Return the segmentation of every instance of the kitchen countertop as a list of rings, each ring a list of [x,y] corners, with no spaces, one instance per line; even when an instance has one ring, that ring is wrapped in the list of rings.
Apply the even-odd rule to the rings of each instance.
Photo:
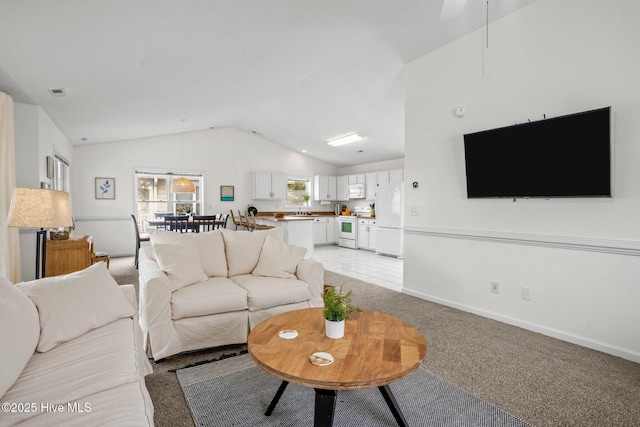
[[[290,216],[285,216],[282,218],[280,218],[264,216],[257,217],[257,219],[276,222],[298,221],[310,221],[314,219],[314,217],[312,216],[297,216],[294,215]]]

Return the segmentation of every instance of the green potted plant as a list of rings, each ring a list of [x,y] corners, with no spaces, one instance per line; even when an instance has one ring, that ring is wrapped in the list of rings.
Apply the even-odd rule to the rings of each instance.
[[[344,327],[345,321],[350,319],[352,314],[359,309],[351,305],[352,295],[352,291],[343,294],[342,288],[337,289],[331,285],[323,294],[323,299],[324,305],[323,316],[325,319],[325,328],[327,337],[335,339],[344,337]]]

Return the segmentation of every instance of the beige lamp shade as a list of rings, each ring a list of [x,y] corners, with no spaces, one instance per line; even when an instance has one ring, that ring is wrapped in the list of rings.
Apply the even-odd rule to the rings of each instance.
[[[73,225],[69,197],[69,193],[60,191],[44,189],[16,188],[13,193],[8,218],[8,226],[19,228],[48,228],[69,227]]]
[[[182,177],[173,181],[173,182],[170,188],[170,193],[195,193],[195,187],[192,181],[186,178]]]

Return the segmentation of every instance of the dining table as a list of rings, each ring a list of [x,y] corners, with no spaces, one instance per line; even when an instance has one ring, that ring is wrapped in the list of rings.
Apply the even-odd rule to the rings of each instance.
[[[147,219],[148,218],[144,220],[147,227],[151,227],[159,229],[165,229],[165,222],[164,218]],[[220,228],[218,227],[224,226],[225,222],[224,220],[220,220],[216,219],[214,222],[215,228]],[[193,217],[188,215],[189,226],[189,230],[193,232]],[[174,231],[180,231],[178,230],[171,230]]]

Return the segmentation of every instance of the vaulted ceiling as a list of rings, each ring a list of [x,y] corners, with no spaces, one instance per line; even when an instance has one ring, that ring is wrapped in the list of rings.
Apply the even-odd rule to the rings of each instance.
[[[261,137],[339,167],[402,158],[404,151],[404,112],[403,65],[485,25],[486,0],[468,0],[461,14],[447,21],[439,21],[442,0],[22,0],[0,0],[0,91],[10,93],[16,102],[40,105],[74,145],[99,143],[178,133],[205,129],[231,126],[258,133]],[[488,11],[490,23],[536,0],[491,0]],[[364,141],[340,147],[327,147],[326,140],[354,132],[366,136]],[[64,96],[53,96],[51,90],[62,89]]]

